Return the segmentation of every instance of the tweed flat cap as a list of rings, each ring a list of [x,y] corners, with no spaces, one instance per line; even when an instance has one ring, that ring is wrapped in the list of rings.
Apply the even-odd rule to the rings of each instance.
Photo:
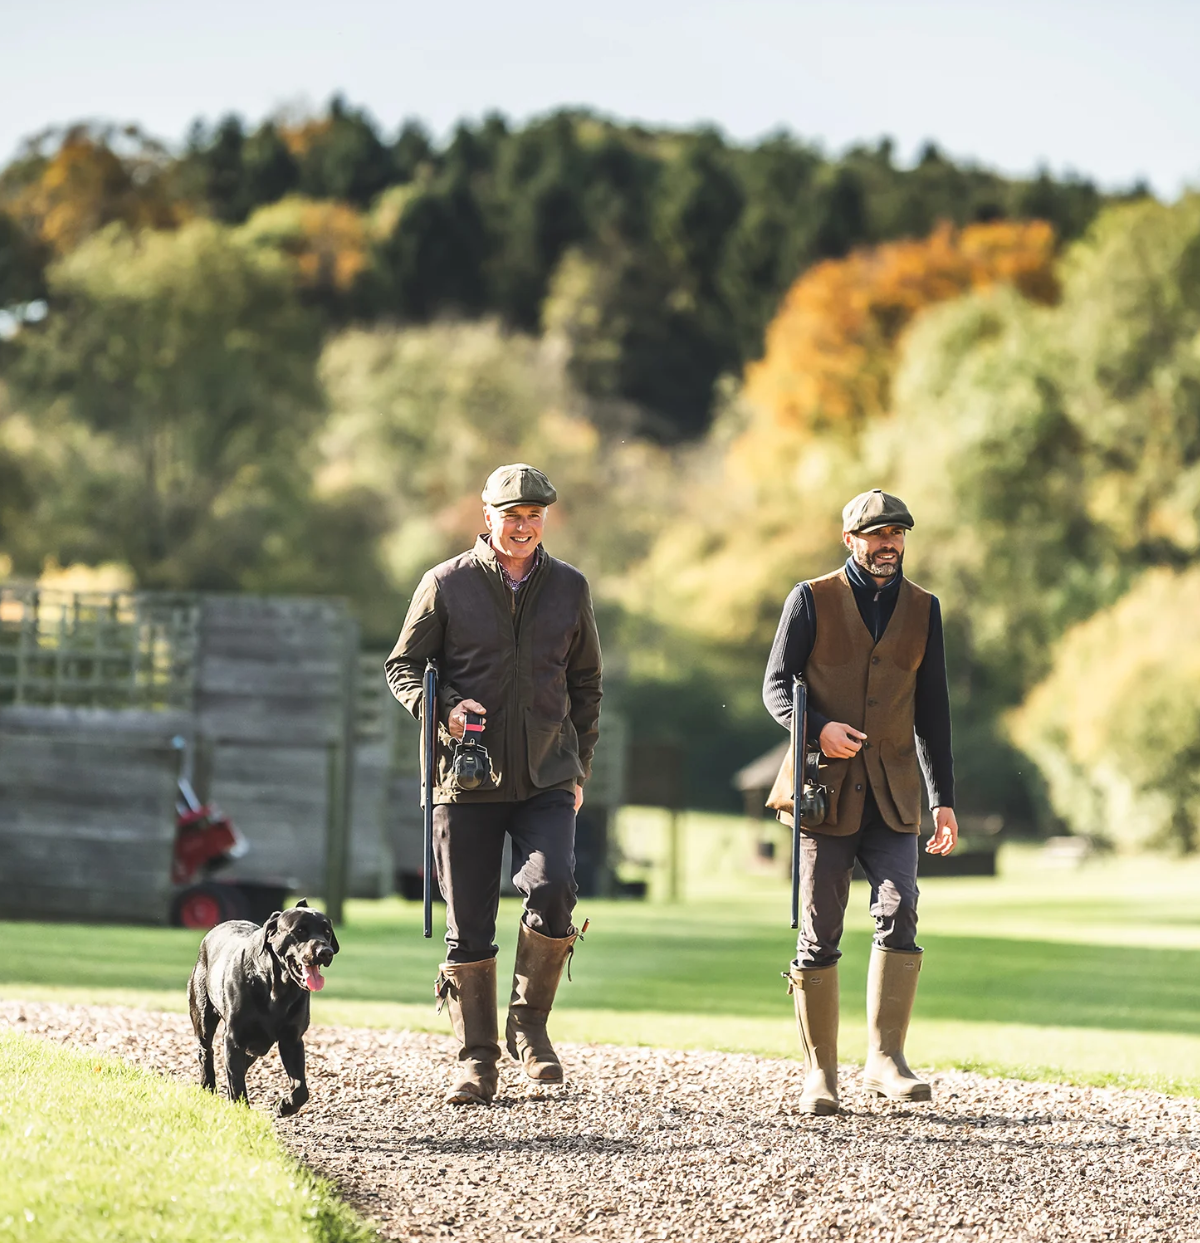
[[[517,463],[502,466],[493,471],[486,481],[482,494],[483,503],[502,510],[521,505],[549,506],[557,500],[556,490],[543,472],[525,463]]]
[[[864,534],[890,526],[897,526],[912,530],[914,521],[906,505],[900,498],[876,488],[858,495],[848,502],[842,512],[844,532]]]

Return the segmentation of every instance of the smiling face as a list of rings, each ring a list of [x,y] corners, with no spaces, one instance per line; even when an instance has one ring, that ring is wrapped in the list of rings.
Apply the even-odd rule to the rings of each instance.
[[[516,561],[522,561],[533,555],[541,541],[546,511],[544,506],[523,504],[504,509],[498,509],[492,506],[485,506],[484,514],[493,547],[501,554]]]
[[[890,579],[899,572],[902,562],[907,528],[900,526],[889,526],[869,533],[844,532],[843,539],[855,562],[870,575],[882,580]]]
[[[271,916],[264,927],[264,934],[276,956],[283,965],[286,975],[299,986],[313,992],[322,990],[325,982],[320,970],[330,965],[339,948],[331,923],[325,915],[304,905]]]

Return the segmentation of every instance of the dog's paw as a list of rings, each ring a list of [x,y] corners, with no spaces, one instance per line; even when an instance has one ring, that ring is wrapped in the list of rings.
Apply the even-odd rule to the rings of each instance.
[[[291,1116],[299,1112],[308,1099],[307,1094],[303,1098],[295,1099],[291,1096],[284,1096],[278,1101],[275,1111],[276,1115],[280,1117]]]

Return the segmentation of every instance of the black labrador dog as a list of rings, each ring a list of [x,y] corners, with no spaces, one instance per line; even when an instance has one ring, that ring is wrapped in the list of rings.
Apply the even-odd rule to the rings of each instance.
[[[216,1091],[212,1043],[219,1023],[225,1020],[224,1042],[227,1092],[230,1100],[247,1102],[246,1073],[249,1066],[278,1042],[280,1058],[291,1082],[291,1092],[280,1099],[275,1110],[281,1117],[296,1113],[308,1100],[303,1037],[310,1023],[310,994],[325,986],[321,971],[340,950],[330,919],[301,900],[294,908],[272,914],[262,928],[248,921],[233,920],[216,925],[204,938],[188,986],[189,1008],[197,1040],[204,1089]]]

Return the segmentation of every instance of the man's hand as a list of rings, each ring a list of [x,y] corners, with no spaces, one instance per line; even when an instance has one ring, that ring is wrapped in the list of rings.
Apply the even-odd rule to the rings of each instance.
[[[464,737],[466,712],[470,711],[485,716],[487,710],[483,705],[472,699],[463,699],[452,710],[448,718],[447,729],[451,736],[457,739]],[[486,720],[483,726],[486,730]]]
[[[583,786],[577,783],[575,787],[574,810],[577,813],[583,803],[584,797]]]
[[[841,759],[851,758],[861,750],[862,744],[867,738],[866,734],[844,723],[830,721],[822,729],[819,736],[821,750],[826,757]]]
[[[927,853],[941,855],[949,855],[955,848],[958,837],[958,826],[954,810],[949,807],[938,807],[934,809],[935,829],[925,848]]]

